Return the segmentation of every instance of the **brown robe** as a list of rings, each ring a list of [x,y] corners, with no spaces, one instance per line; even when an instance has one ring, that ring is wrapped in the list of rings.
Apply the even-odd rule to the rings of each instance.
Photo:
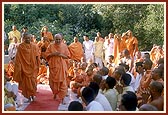
[[[15,62],[14,71],[13,80],[19,83],[19,89],[22,90],[22,93],[24,97],[29,98],[30,96],[34,96],[36,92],[37,86],[36,82],[36,78],[38,73],[40,62],[39,53],[36,45],[32,44],[33,43],[27,44],[23,42],[18,46],[18,50],[16,54],[16,58]]]

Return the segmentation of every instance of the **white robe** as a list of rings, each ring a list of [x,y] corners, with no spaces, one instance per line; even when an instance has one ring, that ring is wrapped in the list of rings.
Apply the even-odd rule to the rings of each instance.
[[[102,105],[98,102],[94,101],[90,102],[86,107],[86,111],[104,111],[104,109]]]
[[[91,58],[93,61],[93,41],[91,40],[87,41],[84,41],[83,43],[84,53],[86,60],[87,63]]]
[[[109,54],[110,55],[114,55],[114,39],[112,39],[114,38],[110,39],[110,44],[105,43],[104,45],[105,51],[105,60],[108,61]]]
[[[95,99],[95,101],[99,102],[103,107],[105,111],[112,111],[112,108],[109,102],[105,96],[99,92]]]

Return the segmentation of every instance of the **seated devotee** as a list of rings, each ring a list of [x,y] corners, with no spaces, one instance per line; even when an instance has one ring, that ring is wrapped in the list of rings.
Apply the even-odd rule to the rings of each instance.
[[[131,72],[129,70],[129,65],[124,64],[126,63],[121,63],[118,65],[122,65],[124,68],[126,73],[130,75],[131,76],[131,80],[130,85],[131,86],[134,88],[135,82],[135,78]]]
[[[113,55],[109,55],[108,60],[106,66],[109,70],[109,71],[108,75],[111,76],[112,76],[115,69],[115,65],[116,66],[114,62],[114,56]]]
[[[5,92],[4,99],[4,110],[7,111],[16,111],[16,107],[15,104],[14,100],[13,96],[14,98],[14,93],[11,91],[7,90],[7,88],[4,88],[4,94]]]
[[[92,81],[93,77],[95,74],[93,73],[93,69],[94,68],[90,67],[86,69],[87,76],[84,78],[84,86],[88,86],[91,81]]]
[[[100,69],[99,72],[101,76],[102,74],[102,79],[104,80],[108,77],[109,71],[110,70],[106,67],[104,67]]]
[[[68,70],[67,74],[68,72],[67,83],[68,87],[71,87],[69,86],[70,84],[71,79],[74,77],[74,69],[77,68],[77,62],[71,59],[70,58],[68,66]]]
[[[13,82],[11,78],[6,77],[6,74],[4,77],[4,89],[5,87],[8,91],[13,93],[14,102],[15,101],[18,99],[18,85],[14,82]]]
[[[142,100],[143,104],[147,103],[152,105],[156,107],[158,110],[159,111],[163,111],[164,109],[164,97],[162,95],[163,88],[164,88],[162,83],[161,83],[157,81],[154,81],[150,83],[149,88],[149,93],[145,92],[142,94]]]
[[[5,67],[6,76],[12,79],[13,78],[14,68],[14,60],[10,60],[6,68]]]
[[[144,74],[143,64],[142,66],[143,62],[136,62],[135,67],[136,71],[135,82],[133,89],[134,87],[135,92],[137,92],[139,85],[140,87],[140,82]]]
[[[139,107],[139,111],[158,111],[158,109],[154,106],[150,104],[143,104],[143,105]]]
[[[9,78],[5,77],[4,78],[4,110],[7,111],[16,111],[16,105],[15,100],[16,102],[18,90],[14,90],[17,88],[15,86],[11,84]]]
[[[84,103],[86,107],[85,108],[86,111],[104,111],[104,109],[102,105],[98,102],[94,100],[95,98],[94,92],[92,88],[88,87],[85,87],[82,91],[82,100]]]
[[[49,84],[49,80],[47,75],[47,71],[48,67],[46,65],[46,61],[43,59],[41,59],[41,64],[39,68],[39,71],[37,77],[37,83],[44,84]]]
[[[109,102],[105,96],[101,93],[99,91],[99,85],[95,82],[90,82],[89,87],[93,89],[95,97],[95,99],[94,100],[98,102],[103,106],[105,112],[106,111],[112,111],[112,108]]]
[[[128,73],[126,73],[121,76],[120,84],[121,82],[121,87],[116,87],[116,88],[119,93],[119,94],[123,94],[127,91],[130,91],[135,92],[133,88],[132,87],[131,85],[130,87],[131,77]]]
[[[151,77],[153,81],[157,81],[163,84],[164,87],[164,82],[162,78],[162,70],[158,68],[154,68],[151,73]]]
[[[130,52],[127,50],[129,49],[125,49],[124,51],[123,49],[123,58],[121,59],[121,63],[126,63],[124,64],[129,65],[129,70],[131,73],[133,66],[133,61],[134,61],[132,57],[131,59]]]
[[[74,76],[75,77],[71,78],[70,85],[70,87],[74,93],[77,93],[78,88],[81,88],[84,84],[85,77],[84,79],[85,76],[81,75],[78,69],[79,68],[74,68]]]
[[[121,84],[120,85],[116,85],[116,87],[115,87],[118,92],[118,100],[117,104],[118,106],[121,100],[121,96],[127,91],[130,91],[135,92],[133,88],[132,87],[131,85],[130,87],[131,77],[129,74],[126,73],[122,75],[121,78],[120,82]]]
[[[120,80],[122,75],[126,73],[124,67],[120,65],[115,68],[112,78],[113,76],[115,78],[117,83],[115,84],[117,85],[121,85]]]
[[[135,77],[137,73],[136,71],[136,67],[135,69],[136,65],[134,65],[138,62],[143,62],[143,59],[141,51],[137,51],[135,54],[135,58],[133,63],[133,67],[131,71],[131,72]]]
[[[68,107],[68,111],[83,111],[83,105],[78,101],[74,101],[70,102],[70,103]]]
[[[108,76],[105,82],[105,91],[104,89],[103,93],[109,102],[113,110],[115,111],[117,107],[117,99],[118,97],[117,96],[118,94],[115,88],[113,87],[116,85],[116,81],[114,77],[112,77]]]
[[[100,92],[104,92],[103,91],[105,87],[105,81],[108,76],[109,72],[109,69],[106,67],[104,67],[100,69],[97,73],[101,75],[102,77],[102,79],[100,85]]]
[[[97,74],[94,75],[92,81],[95,82],[100,86],[100,85],[102,81],[102,75],[101,75],[97,73]]]
[[[152,64],[153,64],[151,60],[148,58],[144,58],[143,64],[141,65],[143,65],[144,73],[143,77],[141,79],[140,84],[137,90],[137,95],[139,97],[138,95],[142,95],[141,94],[144,90],[148,89],[149,85],[151,81],[151,72]]]
[[[137,97],[135,93],[131,91],[127,91],[122,95],[121,100],[119,107],[119,111],[136,111],[137,109]]]
[[[86,71],[87,65],[87,63],[85,62],[81,62],[79,66],[80,74],[86,77],[87,75]]]

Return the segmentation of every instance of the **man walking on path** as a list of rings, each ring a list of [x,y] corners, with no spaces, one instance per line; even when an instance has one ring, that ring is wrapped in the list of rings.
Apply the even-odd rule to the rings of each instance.
[[[36,46],[30,42],[30,37],[32,37],[28,34],[26,32],[23,36],[24,42],[19,45],[17,51],[15,59],[15,63],[13,79],[14,81],[18,82],[19,86],[19,89],[22,90],[22,95],[27,98],[31,101],[35,99],[34,98],[36,91],[37,88],[36,79],[38,73],[40,61],[39,54]]]
[[[68,49],[67,45],[62,42],[63,38],[64,37],[60,34],[56,34],[54,37],[54,41],[56,42],[50,44],[47,49],[46,52],[46,58],[48,62],[49,66],[49,84],[52,91],[54,95],[54,99],[61,100],[62,102],[67,93],[67,88],[68,88],[66,83],[67,71],[68,69],[66,59],[68,59],[70,57],[70,53]]]

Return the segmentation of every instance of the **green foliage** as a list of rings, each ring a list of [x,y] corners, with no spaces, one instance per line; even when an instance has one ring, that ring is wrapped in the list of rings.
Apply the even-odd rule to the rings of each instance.
[[[139,42],[139,50],[150,50],[153,44],[163,45],[164,39],[164,4],[4,4],[4,29],[7,34],[11,30],[11,26],[15,24],[20,32],[22,30],[23,26],[27,26],[29,33],[37,35],[38,40],[40,40],[40,32],[41,28],[45,25],[49,27],[49,32],[50,30],[53,34],[59,33],[63,33],[64,37],[68,44],[72,42],[74,36],[78,36],[80,42],[83,42],[83,35],[88,33],[90,39],[94,40],[97,32],[100,31],[103,37],[107,36],[110,32],[117,33],[121,34],[129,29],[132,31],[134,36],[136,36]]]

